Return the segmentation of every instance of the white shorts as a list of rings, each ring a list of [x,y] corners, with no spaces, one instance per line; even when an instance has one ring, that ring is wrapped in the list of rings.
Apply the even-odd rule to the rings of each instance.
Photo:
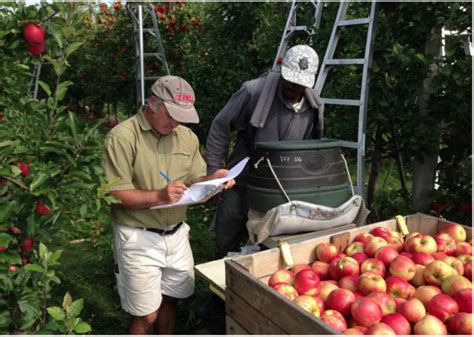
[[[114,250],[117,267],[115,271],[118,290],[123,310],[134,316],[145,316],[159,309],[162,301],[162,295],[178,298],[185,298],[191,296],[194,291],[194,262],[189,240],[189,226],[185,223],[173,234],[163,235],[130,226],[114,225]]]

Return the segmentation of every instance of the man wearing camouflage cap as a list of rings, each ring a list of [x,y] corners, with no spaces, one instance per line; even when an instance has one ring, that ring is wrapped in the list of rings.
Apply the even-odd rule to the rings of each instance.
[[[270,72],[256,79],[244,83],[213,120],[207,139],[206,159],[208,175],[224,167],[231,167],[250,154],[255,142],[287,140],[320,139],[323,133],[323,104],[319,96],[313,88],[318,67],[318,55],[312,48],[306,45],[296,45],[285,53],[280,72]],[[248,237],[246,228],[248,205],[246,188],[248,173],[248,168],[237,178],[235,187],[222,193],[214,219],[216,238],[216,257],[220,258],[232,251],[238,251],[240,243]],[[237,132],[236,144],[226,163],[226,158],[233,130]]]
[[[175,203],[181,198],[189,185],[193,183],[227,176],[227,170],[217,170],[206,177],[206,165],[200,153],[198,138],[192,131],[180,123],[199,123],[199,118],[194,106],[195,97],[193,89],[184,79],[174,76],[163,76],[155,82],[147,104],[135,115],[113,128],[106,137],[102,166],[109,182],[108,192],[121,201],[112,207],[112,221],[114,229],[114,255],[116,263],[115,272],[122,308],[134,317],[129,329],[129,334],[172,334],[176,323],[177,300],[192,295],[194,288],[194,262],[189,240],[189,227],[186,221],[186,206],[152,210],[150,206]],[[223,188],[231,187],[235,181],[231,180]]]

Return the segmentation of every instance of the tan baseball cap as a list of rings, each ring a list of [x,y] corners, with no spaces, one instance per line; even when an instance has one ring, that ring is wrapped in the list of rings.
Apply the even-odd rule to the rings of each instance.
[[[189,83],[180,77],[167,75],[159,78],[153,85],[151,89],[152,93],[163,101],[171,117],[178,122],[183,123],[199,123],[199,117],[194,107],[195,97],[194,91]]]

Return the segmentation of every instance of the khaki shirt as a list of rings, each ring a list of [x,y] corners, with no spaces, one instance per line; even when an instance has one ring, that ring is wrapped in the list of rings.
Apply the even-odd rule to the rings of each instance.
[[[115,182],[108,188],[108,192],[133,189],[146,190],[156,190],[164,188],[169,183],[159,174],[162,170],[172,181],[183,182],[188,186],[194,182],[197,178],[206,174],[206,165],[199,151],[199,142],[197,136],[187,127],[179,126],[169,134],[164,136],[158,136],[151,127],[141,110],[136,115],[121,123],[112,129],[106,138],[102,166],[109,182]],[[186,220],[186,206],[157,210],[112,208],[112,221],[117,224],[135,227],[164,228],[182,221]]]

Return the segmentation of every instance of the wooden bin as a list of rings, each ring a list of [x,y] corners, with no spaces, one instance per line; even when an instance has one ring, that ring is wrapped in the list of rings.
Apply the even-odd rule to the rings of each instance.
[[[226,296],[227,334],[335,334],[339,334],[338,332],[269,287],[267,281],[271,274],[280,269],[285,268],[285,264],[278,248],[267,250],[225,261],[226,283],[225,298]],[[367,232],[378,226],[383,226],[390,230],[399,230],[395,219],[389,220],[353,229],[342,233],[329,235],[311,239],[306,241],[290,244],[291,251],[295,263],[311,263],[316,260],[315,248],[318,243],[330,242],[337,246],[342,252],[358,234]],[[443,227],[452,222],[422,214],[416,214],[405,217],[409,231],[432,235],[437,234]],[[468,241],[473,236],[471,227],[462,226],[466,229]]]

